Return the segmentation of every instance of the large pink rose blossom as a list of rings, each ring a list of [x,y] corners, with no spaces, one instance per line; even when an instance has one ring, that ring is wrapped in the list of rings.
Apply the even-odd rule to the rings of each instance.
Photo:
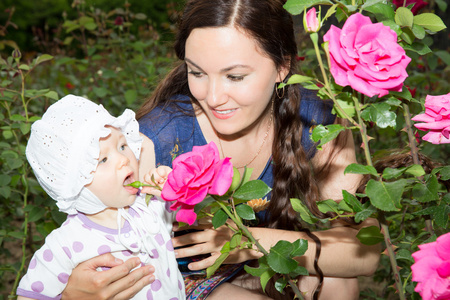
[[[178,156],[173,162],[173,171],[169,173],[167,181],[162,190],[161,197],[166,201],[174,201],[170,208],[175,211],[179,208],[176,217],[177,221],[187,223],[191,226],[195,221],[197,216],[194,210],[195,205],[204,200],[207,195],[222,195],[226,193],[232,183],[233,169],[230,158],[220,159],[219,153],[217,147],[213,141],[207,145],[203,146],[194,146],[192,151]]]
[[[411,267],[412,273],[412,280],[418,283],[415,289],[421,295],[423,300],[439,300],[450,299],[450,233],[446,233],[438,238],[435,242],[419,245],[420,250],[412,254],[415,262]]]
[[[447,95],[433,96],[427,95],[425,102],[425,112],[412,118],[413,121],[420,122],[425,122],[423,123],[418,123],[414,124],[415,127],[423,131],[430,130],[422,139],[434,144],[439,144],[450,143],[450,93],[446,94]]]
[[[421,0],[406,0],[406,3],[404,3],[404,0],[393,0],[392,2],[397,8],[400,7],[404,6],[406,7],[414,3],[414,5],[411,9],[411,11],[414,15],[418,13],[419,11],[420,10],[428,5],[428,3]]]
[[[381,23],[372,23],[369,17],[364,16],[360,13],[356,13],[349,17],[343,26],[342,30],[332,25],[330,29],[324,36],[324,41],[329,41],[329,50],[331,58],[331,63],[330,70],[337,84],[343,86],[349,85],[354,89],[370,97],[377,95],[381,97],[388,94],[391,91],[401,91],[404,81],[408,75],[405,70],[411,59],[406,55],[404,50],[397,42],[397,35],[393,30]]]

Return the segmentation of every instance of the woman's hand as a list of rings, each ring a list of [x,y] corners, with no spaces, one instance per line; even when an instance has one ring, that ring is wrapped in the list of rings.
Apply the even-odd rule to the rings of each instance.
[[[139,292],[145,286],[151,283],[155,280],[153,273],[155,268],[149,265],[138,268],[131,273],[129,272],[140,264],[139,258],[132,258],[124,262],[116,258],[112,254],[108,253],[93,258],[79,264],[72,272],[69,278],[68,283],[62,294],[62,300],[73,299],[129,299]],[[95,271],[99,267],[111,267],[111,269],[104,271]]]
[[[188,268],[191,270],[201,270],[213,265],[216,260],[220,255],[220,251],[223,245],[228,241],[230,241],[233,234],[232,230],[226,226],[222,226],[216,229],[215,230],[211,224],[202,224],[195,226],[184,226],[180,228],[175,222],[173,230],[176,231],[182,231],[190,229],[199,230],[199,231],[184,234],[173,238],[172,240],[174,248],[181,247],[185,247],[183,248],[175,249],[175,254],[177,258],[190,257],[203,254],[210,254],[211,256],[201,260],[189,263]],[[254,259],[258,257],[256,251],[250,249],[234,250],[224,263],[228,264],[232,264]]]

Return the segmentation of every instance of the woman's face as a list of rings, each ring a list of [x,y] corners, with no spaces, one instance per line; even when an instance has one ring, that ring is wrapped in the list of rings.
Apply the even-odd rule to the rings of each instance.
[[[185,60],[188,72],[188,82],[191,93],[199,102],[215,130],[219,133],[225,135],[238,134],[253,127],[256,120],[263,114],[271,99],[274,89],[274,83],[282,81],[287,74],[288,70],[284,69],[279,72],[274,63],[257,44],[255,40],[233,27],[221,27],[219,28],[197,28],[192,31],[186,42],[186,51]]]

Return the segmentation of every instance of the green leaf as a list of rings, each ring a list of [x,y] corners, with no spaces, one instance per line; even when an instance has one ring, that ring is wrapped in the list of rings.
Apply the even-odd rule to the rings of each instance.
[[[410,27],[403,27],[402,30],[401,37],[406,43],[411,45],[414,41],[415,40],[415,36]]]
[[[374,206],[369,203],[371,202],[367,202],[363,204],[363,209],[362,211],[355,214],[355,222],[359,223],[360,222],[365,220],[373,214],[377,212],[377,210]]]
[[[448,5],[447,0],[435,0],[435,2],[438,6],[441,11],[444,12],[447,10]]]
[[[356,112],[355,108],[354,103],[351,99],[338,99],[335,101],[337,101],[339,105],[342,109],[348,116],[352,117],[356,115]],[[339,110],[337,110],[334,106],[333,108],[333,112],[338,114],[342,117],[346,117],[342,115],[341,115]],[[338,94],[343,96],[346,93],[340,93],[342,94]]]
[[[296,212],[300,213],[300,218],[304,221],[310,224],[314,224],[317,223],[318,219],[313,215],[301,201],[300,199],[295,198],[291,198],[290,201],[293,208]]]
[[[29,217],[28,221],[31,222],[35,222],[43,218],[46,212],[46,210],[45,209],[41,207],[36,206],[32,208],[32,209],[29,213]]]
[[[109,92],[105,87],[93,87],[93,90],[96,96],[100,98],[102,98],[106,96]]]
[[[355,212],[361,212],[363,209],[363,207],[361,203],[354,195],[350,193],[345,190],[342,190],[343,197],[343,201]]]
[[[54,91],[50,91],[46,93],[45,92],[44,96],[51,99],[56,100],[60,99],[59,98],[57,92]]]
[[[262,198],[268,194],[271,190],[271,188],[265,183],[261,180],[253,180],[246,183],[237,190],[236,191],[233,196],[235,198],[243,200],[249,200]]]
[[[222,208],[215,213],[213,218],[212,219],[212,224],[215,229],[219,228],[220,227],[225,224],[228,218],[228,215],[223,210]]]
[[[321,146],[327,143],[337,137],[340,132],[345,130],[345,127],[339,124],[333,124],[325,126],[324,126],[320,124],[315,127],[311,136],[311,138],[314,142],[318,142],[320,139],[320,142],[318,146],[317,145],[317,149],[321,149]]]
[[[19,127],[21,132],[22,132],[23,135],[25,135],[30,132],[31,126],[31,124],[29,123],[20,123],[20,127]]]
[[[406,249],[400,249],[396,252],[395,257],[398,260],[405,260],[411,263],[411,264],[414,263],[414,259],[413,259],[410,251]]]
[[[407,44],[406,44],[402,47],[406,50],[414,51],[415,52],[421,55],[424,55],[432,52],[432,51],[427,45],[420,42],[413,42],[411,45]],[[435,53],[436,55],[436,52]],[[392,95],[392,92],[391,93]]]
[[[383,3],[385,1],[379,1],[374,4],[373,5],[371,1],[367,1],[367,2],[363,4],[362,9],[363,9],[374,14],[378,22],[381,22],[385,20],[390,20],[394,19],[395,15],[395,14],[394,10],[391,5]]]
[[[131,89],[126,91],[124,97],[125,95],[125,99],[128,106],[129,104],[129,106],[136,102],[137,98],[137,91],[135,89]]]
[[[406,180],[402,179],[392,182],[382,182],[371,179],[367,184],[366,189],[366,193],[369,198],[372,205],[381,210],[386,211],[398,211],[401,207],[400,201],[406,184]]]
[[[422,39],[424,38],[426,34],[425,30],[422,26],[415,24],[414,24],[412,28],[412,31],[414,35],[417,39]]]
[[[0,174],[0,186],[4,186],[8,185],[11,181],[11,176],[4,174]]]
[[[422,176],[426,174],[422,166],[420,165],[413,165],[409,167],[408,167],[405,172],[406,173],[416,177],[418,177]]]
[[[439,199],[438,195],[438,191],[439,185],[437,178],[435,175],[431,175],[429,179],[425,184],[420,183],[416,183],[413,187],[412,192],[413,197],[418,201],[421,202],[429,202],[434,201]]]
[[[293,248],[290,254],[291,257],[298,257],[304,255],[308,248],[308,241],[304,239],[298,239],[292,243],[293,247]]]
[[[9,236],[19,239],[23,239],[25,236],[23,232],[18,231],[14,231],[12,232],[8,232],[8,236]]]
[[[446,166],[445,166],[440,169],[439,173],[441,176],[441,180],[444,180],[445,181],[450,179],[450,165]]]
[[[288,256],[293,250],[293,246],[289,241],[279,240],[276,245],[270,248],[270,252],[267,256],[267,261],[269,265],[275,272],[283,274],[287,274],[295,270],[298,264],[295,260]]]
[[[277,279],[274,285],[276,290],[280,293],[283,293],[284,288],[286,287],[287,281],[284,277]]]
[[[255,276],[260,278],[261,286],[264,292],[266,286],[268,282],[276,273],[275,271],[271,269],[268,265],[266,256],[264,256],[258,259],[259,267],[257,268],[253,268],[246,265],[244,267],[245,271],[251,275]]]
[[[441,203],[437,208],[436,212],[433,214],[433,218],[437,226],[438,226],[445,229],[449,228],[447,226],[449,218],[450,210],[450,206],[446,203]]]
[[[278,87],[278,88],[282,88],[287,85],[291,84],[295,84],[307,82],[315,80],[314,79],[314,78],[297,74],[293,74],[286,83],[280,83]]]
[[[46,61],[48,61],[54,58],[52,57],[54,56],[52,56],[48,54],[44,54],[42,55],[38,57],[37,57],[35,65],[38,65]]]
[[[317,205],[319,210],[323,213],[332,212],[339,213],[338,207],[338,203],[336,201],[329,199],[325,200],[316,202]]]
[[[399,26],[404,27],[412,27],[414,22],[414,16],[410,9],[403,7],[399,7],[396,12],[395,15],[395,21]]]
[[[287,0],[285,4],[283,6],[287,11],[293,15],[298,15],[304,12],[304,10],[310,7],[321,4],[326,4],[330,5],[334,4],[330,1],[326,0],[304,0],[300,1],[296,0]]]
[[[231,253],[227,252],[226,253],[222,253],[217,259],[212,266],[208,267],[206,271],[207,273],[207,278],[210,278],[221,265],[229,255]]]
[[[305,267],[298,265],[296,269],[290,273],[289,274],[290,277],[292,278],[296,278],[300,276],[305,276],[309,275],[309,273],[307,269]]]
[[[443,29],[447,28],[440,17],[432,13],[423,13],[413,17],[413,23],[421,26],[431,31],[436,32],[443,30]]]
[[[384,240],[384,236],[383,235],[380,231],[379,227],[375,226],[368,226],[370,227],[365,227],[359,230],[358,234],[356,236],[361,243],[365,245],[374,245],[379,243],[383,241]]]
[[[396,124],[396,114],[390,110],[390,105],[384,102],[382,103],[375,103],[371,105],[364,110],[361,115],[364,120],[368,121],[372,121],[376,123],[378,127],[382,128],[386,128],[389,126],[395,128]]]
[[[353,164],[348,165],[344,171],[344,174],[350,173],[355,174],[368,174],[372,175],[376,177],[379,177],[379,175],[376,170],[373,166],[363,165],[355,163],[351,163]]]
[[[256,219],[255,214],[252,208],[246,204],[241,204],[236,206],[236,211],[239,216],[243,219],[248,220],[254,220]]]
[[[242,233],[238,232],[232,236],[232,237],[230,241],[230,245],[231,249],[234,249],[240,245],[242,238]]]
[[[4,197],[6,199],[8,199],[9,198],[11,194],[11,190],[9,186],[4,186],[0,187],[0,195]]]
[[[403,174],[405,173],[406,167],[396,169],[387,167],[383,170],[383,174],[382,175],[383,179],[388,180],[397,178]]]
[[[438,57],[448,66],[450,65],[450,53],[447,51],[441,50],[437,50],[433,53]]]
[[[30,68],[28,65],[24,64],[23,64],[19,66],[19,69],[27,71],[31,69]]]

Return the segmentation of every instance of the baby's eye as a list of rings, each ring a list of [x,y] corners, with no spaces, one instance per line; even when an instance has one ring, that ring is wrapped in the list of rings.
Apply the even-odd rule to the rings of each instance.
[[[102,158],[104,159],[99,160],[99,164],[106,163],[107,161],[107,157]]]
[[[120,146],[120,150],[122,150],[122,151],[126,149],[127,145],[128,144],[124,144]]]
[[[232,81],[238,82],[243,80],[245,76],[241,75],[226,75],[228,76],[226,77]]]

